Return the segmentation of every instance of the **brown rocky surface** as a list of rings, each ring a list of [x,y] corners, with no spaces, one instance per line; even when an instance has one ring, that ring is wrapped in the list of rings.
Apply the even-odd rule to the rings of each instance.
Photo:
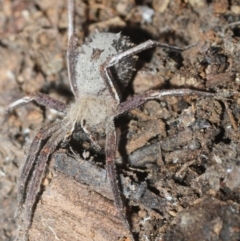
[[[238,0],[228,1],[185,0],[143,1],[90,0],[77,2],[76,15],[76,26],[80,44],[97,29],[101,31],[119,32],[130,37],[133,42],[137,44],[151,38],[162,42],[181,47],[196,43],[198,44],[180,54],[164,49],[154,49],[140,54],[137,72],[125,94],[125,97],[151,89],[166,88],[189,88],[210,91],[218,96],[222,93],[233,93],[226,98],[174,97],[164,98],[160,101],[150,101],[140,108],[117,120],[119,147],[117,170],[121,177],[123,193],[126,198],[126,209],[137,240],[220,240],[240,241],[240,152],[239,145],[240,99],[238,94],[240,79],[240,24],[233,24],[240,20],[240,5]],[[66,1],[60,0],[45,1],[1,0],[0,6],[0,122],[4,121],[1,127],[0,166],[0,241],[14,241],[17,231],[14,215],[17,205],[16,187],[18,174],[32,139],[42,124],[63,117],[54,111],[40,107],[32,103],[15,110],[8,120],[3,121],[6,105],[30,92],[40,91],[66,103],[73,101],[68,81],[66,67],[67,25]],[[76,142],[72,148],[82,158],[65,158],[61,166],[59,154],[51,158],[44,182],[44,188],[38,199],[30,233],[30,240],[90,240],[101,241],[126,240],[127,233],[122,224],[113,205],[111,193],[106,182],[106,174],[104,170],[104,158],[90,151],[89,156],[83,155],[83,150],[76,149]],[[71,167],[77,167],[77,173],[87,174],[86,178],[76,178]],[[69,161],[70,166],[63,165]],[[67,149],[65,153],[72,153]]]

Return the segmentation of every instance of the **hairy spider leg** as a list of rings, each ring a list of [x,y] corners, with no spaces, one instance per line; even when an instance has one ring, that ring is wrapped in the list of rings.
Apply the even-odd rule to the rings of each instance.
[[[71,39],[74,34],[75,29],[74,28],[74,17],[75,1],[73,0],[68,0],[68,42]]]
[[[40,150],[42,142],[46,140],[48,138],[54,133],[61,127],[61,123],[59,122],[53,122],[55,123],[48,124],[42,127],[38,133],[33,140],[29,149],[29,152],[26,160],[20,174],[18,188],[18,209],[16,213],[16,217],[18,217],[21,212],[22,208],[22,206],[25,200],[27,184],[29,179],[30,175],[32,169],[35,164],[36,158],[37,155]]]
[[[165,96],[179,96],[194,95],[208,97],[216,97],[216,94],[202,91],[187,89],[173,89],[171,90],[153,90],[147,91],[144,93],[139,94],[124,102],[120,103],[117,109],[118,112],[116,116],[123,114],[128,111],[132,109],[136,108],[140,106],[149,100],[158,100]]]
[[[114,65],[118,63],[123,60],[135,55],[145,50],[156,47],[167,48],[172,50],[176,52],[181,52],[186,50],[196,45],[196,43],[189,45],[183,48],[182,48],[175,46],[171,46],[167,44],[163,43],[153,40],[150,39],[142,43],[127,50],[112,57],[108,60],[106,62],[106,68],[109,68]]]
[[[45,94],[37,92],[38,93],[33,93],[26,96],[22,98],[15,101],[8,106],[6,110],[6,115],[8,115],[16,108],[32,101],[34,101],[38,104],[42,106],[49,107],[56,110],[60,112],[66,112],[66,105],[63,103],[57,100],[56,100]]]
[[[35,165],[35,171],[34,169],[35,174],[33,175],[29,184],[28,190],[25,203],[26,203],[25,211],[23,215],[24,220],[23,229],[27,231],[23,232],[24,237],[28,236],[28,231],[31,225],[32,221],[33,212],[34,206],[36,202],[36,197],[38,192],[40,188],[42,178],[44,170],[50,155],[51,155],[63,139],[66,134],[66,131],[64,131],[60,128],[50,137],[40,152]]]
[[[71,88],[72,91],[75,97],[78,97],[78,92],[76,76],[75,72],[76,60],[78,55],[77,42],[77,38],[75,34],[74,25],[74,17],[75,1],[73,0],[68,0],[68,35],[67,54],[67,60],[68,76]]]
[[[130,225],[126,216],[126,212],[124,210],[124,206],[120,190],[118,183],[118,180],[116,170],[115,162],[117,147],[116,128],[115,130],[114,122],[113,118],[111,118],[107,121],[106,126],[106,141],[105,145],[106,161],[106,166],[108,178],[113,193],[115,205],[120,217],[121,217],[127,230],[128,230],[131,240],[134,241],[133,235],[132,234]]]
[[[120,101],[118,90],[114,84],[113,77],[110,68],[111,67],[128,58],[133,56],[136,58],[138,57],[135,55],[143,51],[151,48],[156,47],[168,48],[176,52],[179,52],[184,51],[196,45],[196,43],[193,44],[182,48],[174,46],[171,46],[167,44],[152,40],[148,40],[145,42],[140,44],[109,58],[102,66],[100,66],[102,74],[103,79],[104,79],[106,84],[109,86],[109,90],[114,98],[118,103],[119,105]]]
[[[18,208],[16,212],[16,217],[18,217],[21,211],[24,202],[27,183],[31,170],[34,164],[35,156],[39,150],[41,141],[47,138],[59,128],[58,124],[54,123],[45,126],[41,128],[39,132],[35,137],[31,145],[29,155],[28,153],[27,159],[23,167],[19,178],[18,193]],[[33,93],[29,95],[17,100],[12,103],[6,108],[5,120],[11,112],[16,108],[20,106],[24,105],[32,101],[34,101],[38,104],[42,106],[49,107],[56,110],[60,112],[66,112],[67,106],[63,103],[48,96],[48,95],[37,92],[38,93]]]

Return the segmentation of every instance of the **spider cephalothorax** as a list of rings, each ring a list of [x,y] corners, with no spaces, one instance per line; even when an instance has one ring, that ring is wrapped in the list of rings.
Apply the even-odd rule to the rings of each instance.
[[[85,44],[80,47],[77,46],[73,22],[74,0],[68,0],[69,16],[68,45],[67,54],[69,79],[72,91],[75,97],[75,102],[69,106],[53,99],[46,95],[39,93],[32,94],[14,102],[9,106],[8,111],[20,105],[33,100],[41,105],[46,106],[65,113],[65,117],[61,120],[52,123],[42,127],[32,142],[26,161],[22,169],[18,184],[18,215],[22,216],[23,222],[20,227],[21,231],[18,240],[28,240],[28,230],[31,224],[33,213],[33,209],[40,186],[44,170],[49,157],[54,151],[60,143],[66,142],[73,134],[76,127],[80,130],[82,136],[88,140],[95,149],[100,150],[101,148],[96,137],[98,134],[106,136],[105,148],[106,166],[109,181],[113,192],[115,205],[129,233],[130,238],[134,240],[131,230],[124,211],[124,207],[118,185],[114,162],[117,148],[116,133],[114,125],[114,119],[124,113],[143,104],[148,100],[155,99],[159,99],[163,96],[171,95],[180,96],[192,94],[208,96],[214,96],[210,93],[186,89],[166,90],[158,91],[160,90],[149,91],[138,95],[121,103],[121,96],[122,92],[129,82],[135,69],[136,58],[136,54],[146,49],[154,47],[165,47],[180,51],[185,50],[175,47],[171,47],[153,40],[149,40],[139,45],[135,46],[128,39],[120,34],[106,33],[95,33]]]

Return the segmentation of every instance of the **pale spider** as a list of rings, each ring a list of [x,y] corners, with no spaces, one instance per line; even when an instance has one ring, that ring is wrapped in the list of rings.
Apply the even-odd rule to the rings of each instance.
[[[40,105],[52,108],[58,111],[65,113],[65,117],[60,121],[56,121],[50,124],[43,126],[32,141],[26,161],[22,169],[18,182],[18,215],[21,214],[24,220],[21,228],[22,233],[17,240],[28,240],[28,231],[31,225],[36,197],[39,191],[45,166],[50,156],[61,142],[68,140],[72,135],[76,126],[81,126],[82,131],[87,135],[90,142],[95,149],[101,149],[96,138],[97,134],[102,133],[106,134],[105,150],[107,175],[113,192],[115,205],[122,220],[129,233],[131,240],[134,240],[129,222],[127,220],[117,178],[115,167],[115,158],[117,147],[117,140],[114,122],[115,118],[145,103],[146,101],[172,95],[177,96],[191,95],[214,96],[210,93],[187,89],[163,90],[151,90],[133,97],[124,102],[121,102],[121,90],[127,86],[133,73],[136,60],[136,54],[144,50],[154,47],[163,47],[170,48],[176,51],[182,51],[188,48],[183,48],[173,47],[156,41],[150,40],[136,46],[127,38],[120,34],[108,33],[95,33],[88,42],[80,47],[77,46],[77,41],[74,31],[74,0],[68,0],[68,40],[67,55],[68,73],[70,85],[75,98],[75,103],[68,106],[42,93],[34,93],[27,96],[14,102],[8,107],[7,112],[23,104],[34,101]]]

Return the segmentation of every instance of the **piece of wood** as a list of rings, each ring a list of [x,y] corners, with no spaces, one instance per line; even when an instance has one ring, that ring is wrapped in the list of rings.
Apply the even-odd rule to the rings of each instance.
[[[41,199],[38,203],[34,215],[32,226],[29,232],[29,241],[53,241],[57,240],[92,241],[108,241],[121,240],[127,233],[119,217],[112,201],[93,191],[87,186],[76,181],[72,178],[61,173],[53,171],[53,177],[50,183],[46,188],[41,197]]]
[[[113,195],[107,177],[106,170],[97,166],[89,161],[70,157],[64,153],[58,153],[55,157],[55,162],[50,164],[49,168],[52,174],[52,177],[49,184],[45,186],[45,189],[39,197],[33,217],[33,222],[29,232],[29,241],[53,241],[57,240],[92,241],[128,241],[128,232],[124,226],[121,219],[118,214],[113,202]],[[145,183],[138,184],[121,175],[122,193],[132,202],[150,210],[154,209],[160,212],[167,212],[169,208],[167,201],[148,190]],[[131,224],[136,227],[140,223],[131,223],[133,220],[131,216],[129,218]]]

